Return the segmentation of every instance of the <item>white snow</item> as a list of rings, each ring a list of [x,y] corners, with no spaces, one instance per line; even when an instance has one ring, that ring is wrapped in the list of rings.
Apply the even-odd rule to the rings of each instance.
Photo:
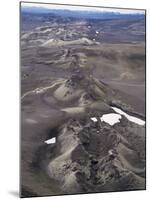
[[[90,119],[95,122],[99,121],[96,119],[98,118],[93,117]]]
[[[52,144],[56,143],[56,138],[54,137],[50,139],[45,141],[46,144]]]
[[[111,126],[117,123],[119,123],[121,118],[122,118],[120,114],[111,113],[109,114],[105,114],[100,118],[102,122],[103,121],[111,125]]]
[[[99,34],[99,31],[96,31],[96,34]]]
[[[125,116],[128,120],[135,123],[139,125],[144,125],[145,123],[145,121],[136,117],[130,115],[126,113],[120,109],[115,107],[111,107],[116,113],[113,113],[105,114],[100,118],[102,122],[103,121],[111,125],[111,126],[117,123],[119,123],[121,118],[122,118],[121,115]],[[117,112],[119,114],[116,114]]]
[[[140,125],[144,125],[145,123],[145,121],[138,118],[130,115],[126,113],[120,109],[115,107],[111,107],[113,110],[122,115],[123,115],[130,121]]]

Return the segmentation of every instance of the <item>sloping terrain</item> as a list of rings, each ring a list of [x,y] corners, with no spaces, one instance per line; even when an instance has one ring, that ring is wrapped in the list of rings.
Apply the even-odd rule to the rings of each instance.
[[[123,115],[120,122],[112,126],[99,120],[104,114],[115,113],[110,106],[115,106],[135,116],[145,120],[145,48],[144,41],[135,43],[119,44],[101,43],[99,39],[90,37],[94,32],[98,31],[95,23],[91,22],[93,26],[92,31],[87,22],[83,21],[68,22],[72,28],[62,27],[57,21],[45,26],[38,26],[22,33],[21,40],[21,125],[22,132],[21,135],[21,193],[22,197],[29,196],[36,196],[66,194],[94,192],[133,190],[145,189],[145,126],[138,125],[127,120]],[[49,144],[44,142],[48,140],[56,137],[56,142]],[[133,22],[128,25],[135,30],[135,25]],[[95,122],[90,119],[96,118]]]

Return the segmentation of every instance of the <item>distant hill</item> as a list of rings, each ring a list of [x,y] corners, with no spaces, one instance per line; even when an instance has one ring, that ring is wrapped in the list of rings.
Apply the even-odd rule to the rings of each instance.
[[[42,14],[53,14],[58,16],[69,17],[79,18],[83,18],[88,19],[86,18],[101,19],[110,19],[127,18],[125,19],[130,18],[143,19],[144,17],[144,15],[142,14],[124,14],[117,12],[105,12],[87,11],[70,10],[64,9],[51,9],[40,7],[22,7],[21,10],[22,13]]]

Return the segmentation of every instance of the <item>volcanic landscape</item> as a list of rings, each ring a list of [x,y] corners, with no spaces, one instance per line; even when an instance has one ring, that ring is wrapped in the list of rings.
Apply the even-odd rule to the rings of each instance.
[[[145,75],[145,15],[115,15],[112,17],[87,16],[76,13],[72,17],[66,10],[64,15],[57,10],[44,13],[28,12],[22,9],[21,14],[21,57],[21,197],[68,194],[136,190],[141,190],[145,189]],[[101,119],[109,114],[118,114],[114,108],[117,108],[131,116],[142,120],[143,125],[130,121],[124,114],[119,114],[119,121],[112,125]]]

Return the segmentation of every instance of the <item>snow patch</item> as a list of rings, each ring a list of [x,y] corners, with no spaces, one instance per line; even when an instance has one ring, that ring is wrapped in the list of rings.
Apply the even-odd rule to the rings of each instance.
[[[56,138],[55,137],[50,139],[45,141],[46,144],[52,144],[56,143]]]
[[[93,117],[90,119],[95,122],[99,121],[96,119],[98,118]]]
[[[104,121],[105,122],[111,125],[111,126],[117,123],[119,123],[121,118],[122,118],[120,114],[111,113],[109,114],[105,114],[100,118],[102,122]]]
[[[113,110],[121,115],[123,115],[130,121],[135,123],[139,125],[144,125],[145,123],[145,121],[138,118],[130,115],[126,113],[120,109],[115,107],[111,107]]]

